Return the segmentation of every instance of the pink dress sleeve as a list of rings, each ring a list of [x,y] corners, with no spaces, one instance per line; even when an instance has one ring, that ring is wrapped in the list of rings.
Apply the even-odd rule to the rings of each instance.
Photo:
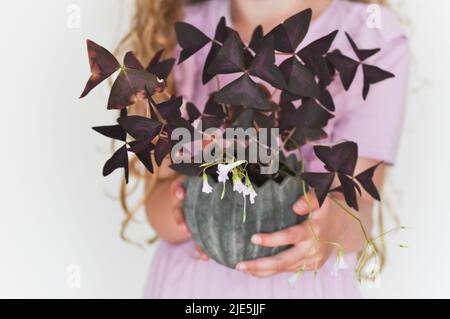
[[[403,34],[398,34],[381,45],[381,51],[372,58],[367,60],[367,64],[373,64],[396,75],[395,77],[370,86],[369,97],[364,101],[362,97],[363,76],[361,66],[349,92],[345,92],[345,110],[337,119],[331,135],[331,141],[350,140],[357,143],[360,157],[384,161],[392,165],[395,161],[401,131],[405,108],[409,68],[409,51],[407,37]]]

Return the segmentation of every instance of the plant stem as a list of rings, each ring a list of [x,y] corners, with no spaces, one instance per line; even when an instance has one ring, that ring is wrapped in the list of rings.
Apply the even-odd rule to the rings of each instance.
[[[301,180],[302,184],[302,188],[303,196],[304,196],[307,203],[309,213],[307,223],[308,227],[313,235],[315,243],[324,243],[335,247],[339,250],[343,251],[343,248],[339,243],[325,240],[321,239],[317,234],[312,224],[312,219],[313,213],[311,201],[309,199],[306,188],[306,184],[304,180],[303,179]],[[301,173],[303,173],[305,169],[304,160],[304,155],[300,147],[299,149],[301,161]],[[308,252],[312,249],[314,245],[311,245],[308,251]]]
[[[379,235],[373,239],[372,238],[372,242],[373,242],[384,237],[389,234],[394,232],[397,231],[405,229],[405,227],[403,226],[398,226],[400,227],[396,227],[385,232]]]
[[[158,121],[164,124],[167,124],[166,120],[162,117],[156,106],[157,104],[151,96],[149,96],[148,100],[150,105],[152,109],[155,113],[157,117]]]
[[[358,222],[360,226],[366,241],[366,246],[357,263],[355,270],[358,281],[360,281],[361,277],[361,272],[365,264],[371,257],[371,255],[367,254],[368,249],[373,249],[373,255],[372,255],[375,259],[376,263],[379,264],[377,249],[375,245],[373,240],[370,239],[360,218],[359,218],[340,202],[331,196],[327,197],[338,206],[346,213],[353,218]],[[384,237],[383,233],[380,237]]]
[[[368,236],[366,232],[365,228],[360,218],[359,218],[348,209],[347,207],[331,196],[326,196],[329,198],[345,212],[359,223],[367,243],[371,243],[371,241]]]
[[[221,90],[221,85],[220,80],[217,74],[215,77],[216,83],[216,87],[217,91]]]
[[[247,222],[246,221],[246,196],[244,196],[244,200],[243,215],[243,223]]]

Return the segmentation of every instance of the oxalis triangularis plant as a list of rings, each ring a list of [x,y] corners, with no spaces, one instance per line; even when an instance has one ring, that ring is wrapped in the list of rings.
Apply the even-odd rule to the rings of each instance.
[[[93,127],[96,132],[123,143],[105,164],[102,175],[106,176],[122,167],[128,184],[128,157],[130,153],[137,157],[149,172],[153,173],[154,165],[159,166],[168,155],[172,161],[171,168],[183,175],[201,177],[203,182],[201,192],[208,193],[214,192],[210,182],[223,184],[221,197],[224,197],[226,182],[233,184],[233,191],[241,194],[244,202],[243,220],[245,224],[247,196],[251,205],[259,198],[256,189],[270,180],[280,184],[287,175],[296,178],[308,203],[308,187],[313,189],[321,207],[327,197],[359,223],[367,243],[356,270],[360,275],[363,259],[376,252],[374,242],[364,228],[358,216],[358,199],[363,189],[377,201],[381,199],[372,179],[378,164],[355,176],[355,168],[358,156],[358,148],[356,143],[349,141],[330,146],[317,144],[327,136],[324,129],[330,119],[334,117],[335,105],[327,88],[338,76],[345,90],[349,89],[359,68],[363,74],[364,83],[361,97],[365,100],[369,93],[370,86],[394,76],[376,66],[365,63],[368,58],[376,54],[380,49],[360,49],[346,32],[346,37],[355,54],[356,59],[344,55],[338,50],[329,51],[338,30],[334,31],[298,50],[307,33],[310,24],[312,11],[307,9],[289,18],[264,35],[261,25],[255,29],[248,47],[243,43],[238,33],[226,25],[225,17],[219,21],[214,36],[210,38],[194,26],[184,22],[176,22],[175,29],[181,50],[178,63],[182,63],[209,44],[209,52],[203,66],[202,79],[203,85],[216,78],[217,90],[211,94],[202,112],[193,104],[167,92],[165,83],[175,63],[175,59],[162,60],[163,49],[156,54],[145,68],[132,52],[126,52],[122,66],[109,51],[92,41],[87,41],[91,75],[81,96],[85,96],[100,83],[119,71],[112,85],[107,108],[111,110],[120,110],[120,115],[115,125]],[[279,152],[279,170],[268,174],[260,173],[269,164],[238,157],[237,151],[223,153],[210,162],[180,162],[174,158],[181,154],[173,151],[178,141],[172,134],[178,128],[184,128],[194,136],[196,132],[216,128],[223,130],[228,128],[255,129],[258,133],[265,129],[278,129],[280,142],[273,144],[271,139],[263,138],[261,134],[245,141],[227,140],[227,143],[243,145],[247,151],[253,143]],[[305,144],[313,144],[314,153],[324,166],[324,172],[306,172],[302,149]],[[148,101],[148,116],[128,115],[128,107],[140,101]],[[218,75],[238,73],[238,78],[221,88]],[[326,242],[336,247],[338,259],[337,264],[342,265],[343,249],[338,243]],[[284,153],[296,150],[300,158],[293,162]],[[153,95],[166,92],[166,101],[156,103]],[[182,149],[183,157],[194,157],[192,149]],[[278,66],[275,61],[275,55],[282,55],[286,57]],[[336,198],[331,194],[341,194],[346,204]],[[182,105],[186,111],[184,117],[181,110]],[[273,98],[278,90],[280,98]],[[311,231],[316,234],[308,218]],[[325,241],[316,236],[317,241]],[[301,268],[296,276],[301,275]]]

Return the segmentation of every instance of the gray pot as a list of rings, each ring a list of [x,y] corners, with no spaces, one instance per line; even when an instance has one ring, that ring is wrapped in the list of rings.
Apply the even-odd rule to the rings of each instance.
[[[253,186],[258,195],[255,199],[255,203],[251,205],[247,197],[246,212],[246,220],[243,224],[243,210],[244,200],[242,195],[232,190],[233,186],[231,182],[227,181],[224,199],[220,199],[223,187],[223,183],[216,183],[209,177],[209,182],[213,189],[213,193],[207,194],[202,192],[203,181],[201,177],[187,177],[185,182],[186,196],[183,205],[185,218],[193,239],[207,255],[219,263],[231,268],[235,268],[236,264],[241,261],[250,260],[274,255],[290,247],[286,246],[273,248],[263,247],[252,244],[250,240],[252,235],[256,233],[271,233],[303,222],[307,217],[296,215],[292,210],[293,203],[303,194],[300,179],[292,177],[286,177],[280,185],[271,179],[260,187]]]

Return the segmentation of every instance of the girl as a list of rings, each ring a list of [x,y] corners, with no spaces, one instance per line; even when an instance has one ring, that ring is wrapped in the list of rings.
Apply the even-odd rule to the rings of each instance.
[[[382,48],[381,52],[367,61],[393,73],[396,77],[379,85],[374,85],[366,101],[361,98],[362,74],[358,72],[353,87],[345,93],[340,81],[334,81],[330,89],[336,104],[336,115],[325,128],[329,136],[322,144],[351,139],[359,144],[359,157],[356,172],[360,172],[380,161],[384,161],[377,171],[374,180],[379,189],[382,185],[385,166],[394,163],[404,109],[408,64],[407,40],[394,16],[384,7],[358,3],[367,1],[319,0],[214,0],[201,1],[162,0],[136,0],[136,13],[132,25],[132,30],[125,40],[144,62],[163,46],[178,55],[179,49],[175,47],[174,22],[184,20],[196,26],[208,35],[212,35],[221,16],[225,16],[228,24],[238,31],[243,41],[247,44],[255,27],[262,24],[265,33],[292,15],[307,8],[313,9],[313,20],[302,46],[337,29],[341,30],[332,45],[347,55],[354,56],[343,32],[347,31],[361,48]],[[275,256],[239,263],[234,271],[212,261],[194,246],[182,216],[182,202],[185,195],[182,185],[182,179],[169,169],[166,162],[158,172],[147,179],[146,209],[149,222],[162,240],[154,257],[145,293],[146,298],[354,298],[360,295],[354,272],[357,252],[365,246],[365,240],[359,224],[329,201],[315,211],[312,223],[321,241],[317,241],[308,227],[303,224],[270,234],[255,234],[252,239],[253,244],[271,247],[292,244],[292,248]],[[210,92],[215,90],[214,80],[204,87],[201,83],[202,64],[208,51],[204,50],[175,68],[173,81],[169,84],[177,94],[199,106],[204,105]],[[372,226],[372,199],[364,193],[359,202],[361,209],[359,216],[368,231]],[[338,242],[345,249],[347,268],[336,273],[334,267],[336,256],[332,246],[322,241]],[[320,170],[320,164],[308,148],[304,152],[310,170]],[[304,200],[300,199],[292,208],[295,214],[308,214],[308,208]],[[306,270],[294,285],[289,285],[288,278],[301,269]],[[224,85],[234,79],[232,75],[221,77],[220,82]],[[381,5],[386,1],[374,1]]]

